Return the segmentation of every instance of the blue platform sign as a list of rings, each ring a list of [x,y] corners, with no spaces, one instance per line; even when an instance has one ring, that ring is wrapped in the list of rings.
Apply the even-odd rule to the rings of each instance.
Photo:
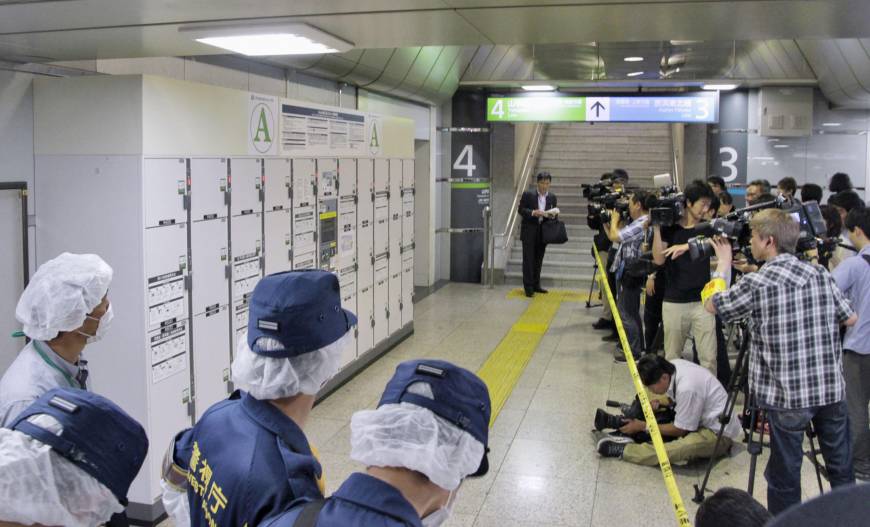
[[[705,91],[678,94],[656,95],[569,97],[551,96],[503,97],[490,97],[487,102],[487,120],[506,122],[670,122],[693,123],[717,123],[719,119],[719,91]]]

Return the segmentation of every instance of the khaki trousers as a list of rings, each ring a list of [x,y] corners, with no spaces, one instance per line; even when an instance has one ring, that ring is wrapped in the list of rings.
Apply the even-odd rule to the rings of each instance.
[[[706,428],[702,428],[695,432],[691,432],[680,438],[664,444],[669,459],[672,464],[681,463],[700,458],[720,457],[728,452],[732,444],[732,440],[726,436],[723,436],[718,451],[714,452],[716,441],[716,433]],[[654,446],[650,441],[646,443],[635,443],[627,444],[623,452],[622,460],[636,464],[652,466],[659,465]]]
[[[717,349],[715,316],[705,310],[700,302],[682,303],[665,302],[662,305],[662,314],[664,333],[664,347],[666,359],[671,360],[681,358],[685,342],[690,336],[694,337],[700,365],[716,376],[717,372],[717,363],[716,359]]]

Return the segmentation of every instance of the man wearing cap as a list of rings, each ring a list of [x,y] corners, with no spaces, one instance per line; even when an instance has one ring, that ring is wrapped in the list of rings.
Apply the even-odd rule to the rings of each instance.
[[[546,247],[542,237],[542,223],[556,217],[559,211],[556,207],[557,200],[555,195],[548,193],[552,178],[549,172],[539,172],[536,177],[536,191],[525,191],[521,198],[518,211],[522,217],[521,228],[523,283],[526,296],[531,298],[534,293],[548,293],[541,287],[540,280],[541,270]]]
[[[177,436],[164,464],[163,504],[178,526],[255,526],[299,498],[321,499],[324,489],[321,466],[303,431],[317,392],[339,369],[343,349],[352,342],[348,337],[356,321],[355,315],[341,308],[339,284],[335,274],[318,270],[281,272],[267,276],[257,284],[251,298],[247,333],[240,338],[232,366],[233,381],[240,391],[209,408],[197,424]]]
[[[11,428],[0,428],[0,525],[62,525],[66,527],[90,527],[104,523],[114,514],[122,512],[127,504],[127,493],[147,455],[148,441],[142,426],[112,402],[98,395],[77,389],[57,388],[48,391],[25,409],[11,424]]]
[[[283,514],[264,524],[273,527],[361,527],[365,526],[402,527],[433,527],[441,525],[449,518],[460,485],[466,477],[483,476],[488,470],[488,429],[491,412],[489,392],[483,381],[471,372],[447,362],[436,360],[415,360],[401,363],[386,388],[376,410],[366,410],[355,413],[351,421],[351,458],[367,466],[366,472],[352,474],[328,500],[301,500]]]
[[[103,337],[111,324],[113,313],[106,294],[113,275],[112,268],[97,255],[64,253],[41,265],[20,297],[16,310],[16,317],[23,326],[23,334],[32,339],[22,350],[0,380],[0,426],[8,426],[20,412],[49,389],[60,387],[87,389],[87,362],[80,357],[85,347]]]

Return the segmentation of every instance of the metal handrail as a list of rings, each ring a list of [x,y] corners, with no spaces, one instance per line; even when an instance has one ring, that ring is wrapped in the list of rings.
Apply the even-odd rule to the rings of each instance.
[[[534,161],[537,157],[542,141],[544,124],[539,123],[535,125],[526,155],[522,166],[520,178],[510,210],[505,229],[503,232],[496,235],[504,238],[503,249],[508,250],[512,242],[518,218],[518,208],[521,197],[523,193],[528,187],[530,179],[534,169]]]

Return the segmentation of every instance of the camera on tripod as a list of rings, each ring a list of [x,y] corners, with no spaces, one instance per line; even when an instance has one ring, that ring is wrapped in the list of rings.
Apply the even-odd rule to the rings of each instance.
[[[624,198],[626,194],[622,191],[615,191],[612,186],[601,183],[597,183],[590,185],[582,185],[584,197],[590,200],[587,210],[587,225],[594,230],[602,230],[604,225],[612,220],[609,210],[614,210],[623,221],[627,221],[629,217],[628,208],[628,203]]]
[[[826,225],[818,203],[814,201],[803,203],[793,199],[784,199],[780,197],[775,200],[737,210],[723,218],[717,218],[710,222],[698,224],[697,229],[707,228],[731,241],[734,252],[749,254],[751,231],[749,224],[753,213],[759,210],[770,208],[778,208],[789,213],[800,226],[800,233],[796,249],[798,255],[810,250],[819,248],[832,250],[836,246],[836,242],[826,238]],[[688,241],[690,257],[693,260],[713,256],[715,252],[711,238],[704,236],[697,236]]]

